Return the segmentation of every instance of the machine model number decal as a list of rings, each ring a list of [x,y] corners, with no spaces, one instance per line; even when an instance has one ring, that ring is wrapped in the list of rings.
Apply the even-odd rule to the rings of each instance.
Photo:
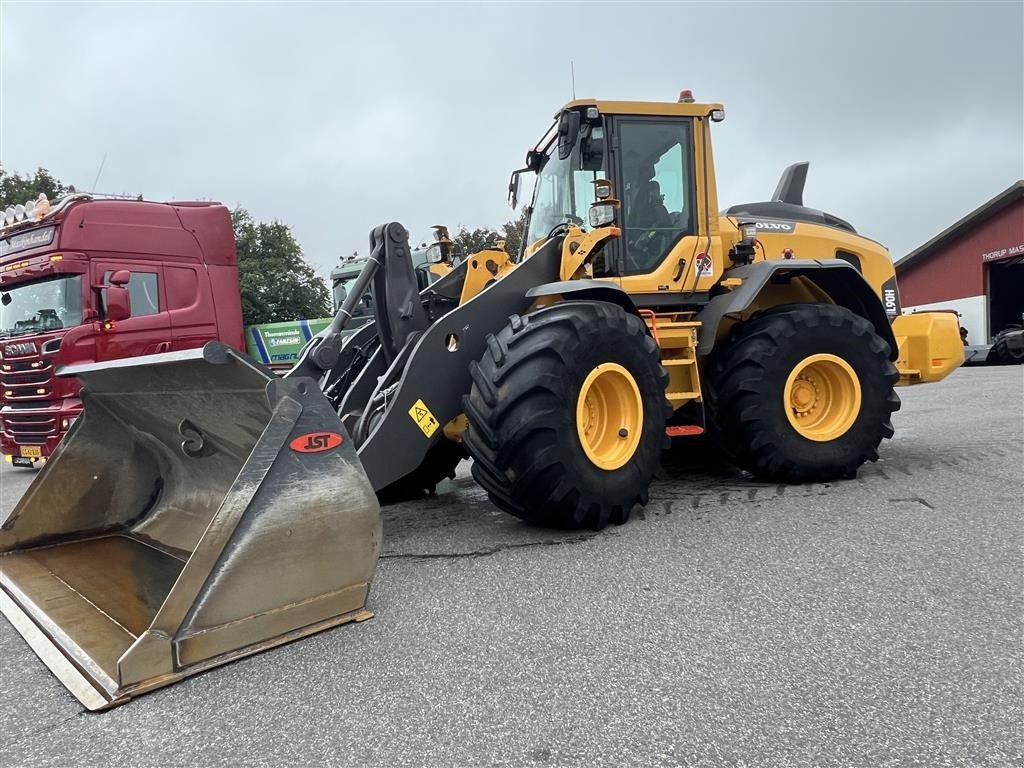
[[[900,303],[895,275],[886,281],[882,287],[882,296],[884,308],[888,317],[895,317],[901,314],[902,309]]]
[[[412,419],[428,438],[432,436],[438,427],[439,423],[424,402],[419,398],[409,410],[409,414]]]
[[[343,439],[342,435],[332,432],[315,432],[302,435],[292,440],[289,444],[292,450],[304,453],[323,452],[337,447],[342,444]]]

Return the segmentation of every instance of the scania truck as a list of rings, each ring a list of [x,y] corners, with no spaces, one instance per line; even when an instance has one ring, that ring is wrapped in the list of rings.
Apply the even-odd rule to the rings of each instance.
[[[74,363],[110,361],[147,354],[196,348],[215,338],[244,351],[243,327],[234,235],[229,211],[221,204],[209,202],[158,203],[135,199],[99,199],[83,194],[72,194],[52,203],[43,198],[3,210],[0,225],[0,451],[22,467],[49,456],[82,409],[77,380],[55,376],[56,369]]]

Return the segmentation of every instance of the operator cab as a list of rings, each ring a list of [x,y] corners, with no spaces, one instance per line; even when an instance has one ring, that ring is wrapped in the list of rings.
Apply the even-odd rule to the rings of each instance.
[[[514,208],[522,190],[522,175],[527,172],[536,173],[526,234],[527,254],[531,253],[545,240],[570,223],[591,230],[588,212],[596,200],[594,181],[610,178],[614,183],[614,195],[622,201],[617,223],[623,232],[594,263],[594,277],[619,277],[648,274],[656,270],[685,236],[698,234],[695,170],[694,122],[697,108],[687,102],[677,113],[659,114],[643,103],[606,103],[573,101],[556,118],[556,122],[527,157],[526,167],[514,173],[510,185],[510,200]]]

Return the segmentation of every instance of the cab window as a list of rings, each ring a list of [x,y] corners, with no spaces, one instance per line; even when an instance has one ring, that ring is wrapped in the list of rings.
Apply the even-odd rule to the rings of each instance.
[[[619,122],[621,142],[621,176],[624,181],[624,235],[626,258],[626,274],[649,273],[660,264],[674,244],[684,235],[696,233],[692,140],[692,123],[687,119],[661,120],[626,119]]]

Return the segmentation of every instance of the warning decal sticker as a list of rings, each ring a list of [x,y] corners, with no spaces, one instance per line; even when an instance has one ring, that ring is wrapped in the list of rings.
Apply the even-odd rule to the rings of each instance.
[[[432,436],[438,427],[439,423],[421,399],[418,399],[409,410],[409,415],[420,428],[428,438]]]
[[[699,277],[714,276],[714,267],[712,257],[706,253],[702,253],[697,256],[696,262],[698,279]]]

